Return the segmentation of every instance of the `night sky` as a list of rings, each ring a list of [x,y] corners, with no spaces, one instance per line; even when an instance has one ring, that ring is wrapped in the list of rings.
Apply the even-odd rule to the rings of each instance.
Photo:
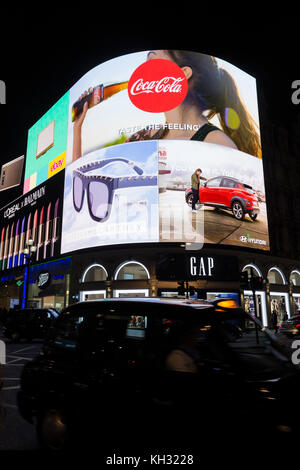
[[[125,3],[120,14],[103,10],[101,5],[90,4],[78,9],[73,15],[69,17],[69,9],[62,9],[49,16],[43,11],[34,15],[25,7],[19,7],[1,17],[1,25],[6,22],[8,27],[0,32],[1,47],[0,78],[6,85],[6,105],[0,105],[1,142],[0,151],[1,164],[26,153],[28,129],[80,78],[93,67],[109,59],[127,53],[151,49],[183,49],[202,52],[224,59],[256,77],[259,99],[264,94],[269,119],[287,127],[296,122],[300,112],[300,105],[293,105],[291,99],[291,85],[294,80],[300,79],[298,47],[299,25],[295,16],[257,19],[259,15],[249,17],[244,9],[243,16],[213,17],[207,13],[195,16],[191,7],[186,19],[174,16],[174,21],[167,21],[160,11],[159,3],[152,4],[148,14],[141,12],[139,21],[133,19],[131,12],[138,9]]]

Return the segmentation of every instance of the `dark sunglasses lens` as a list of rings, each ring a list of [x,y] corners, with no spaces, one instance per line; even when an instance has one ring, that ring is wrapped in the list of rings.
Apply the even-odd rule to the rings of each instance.
[[[73,198],[75,209],[79,211],[81,209],[83,197],[83,184],[81,179],[77,176],[75,176],[73,182]]]
[[[94,218],[100,220],[106,217],[108,211],[108,207],[109,191],[107,185],[101,182],[94,181],[89,184],[89,198],[90,210]]]

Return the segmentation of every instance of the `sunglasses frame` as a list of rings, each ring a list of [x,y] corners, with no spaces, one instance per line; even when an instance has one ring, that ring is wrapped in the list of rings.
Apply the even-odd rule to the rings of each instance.
[[[90,216],[94,221],[101,222],[105,222],[110,216],[115,189],[131,188],[143,186],[157,186],[158,179],[156,175],[144,175],[142,170],[135,162],[122,158],[113,158],[100,161],[97,161],[84,165],[73,171],[73,188],[72,192],[73,198],[73,205],[76,211],[80,212],[83,206],[85,191],[87,195],[87,203]],[[108,192],[107,210],[105,216],[101,218],[95,216],[91,211],[92,204],[89,187],[91,182],[100,182],[107,186]],[[137,174],[137,176],[114,177],[98,175],[86,175],[87,172],[104,167],[109,164],[116,162],[123,162],[130,166]],[[82,184],[82,191],[80,207],[77,207],[75,203],[74,188],[74,181],[77,176],[80,179]]]

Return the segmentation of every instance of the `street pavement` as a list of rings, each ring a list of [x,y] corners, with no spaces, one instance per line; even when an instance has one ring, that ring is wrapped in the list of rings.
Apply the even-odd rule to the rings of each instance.
[[[0,451],[18,451],[33,450],[37,449],[37,443],[34,426],[27,422],[20,416],[17,406],[17,394],[20,387],[20,377],[23,366],[35,356],[39,353],[42,345],[41,341],[34,341],[30,343],[21,342],[17,343],[13,343],[3,338],[0,334],[0,340],[5,341],[6,345],[6,365],[0,364],[0,380],[3,384],[1,392],[1,401],[4,411],[1,416],[0,421]]]
[[[5,341],[6,345],[6,365],[0,365],[0,376],[3,383],[2,391],[0,395],[5,413],[0,419],[0,468],[5,468],[1,465],[4,461],[3,455],[9,455],[9,459],[13,458],[17,455],[24,457],[30,460],[36,456],[39,461],[42,455],[39,453],[34,425],[29,424],[20,416],[17,406],[17,393],[20,387],[20,376],[23,366],[34,357],[38,354],[42,346],[42,342],[40,341],[13,343],[3,338],[0,332],[0,340]],[[293,433],[287,432],[282,432],[278,438],[281,443],[292,442]],[[286,348],[290,348],[292,340],[282,335],[275,335]],[[249,347],[249,342],[255,346],[255,339],[254,336],[246,340],[245,347]],[[223,443],[224,451],[222,459],[225,457],[229,447]],[[219,442],[212,442],[213,449],[217,443],[219,451],[223,442]],[[207,447],[207,442],[204,448],[200,441],[199,446],[203,453]],[[122,455],[126,455],[126,449],[119,449]],[[137,456],[141,449],[137,448],[135,451]],[[231,463],[231,457],[228,453],[229,460]],[[213,459],[213,454],[210,454],[210,458]],[[268,439],[266,435],[263,440]],[[233,455],[233,462],[236,460]],[[238,445],[237,440],[234,445]],[[117,447],[114,452],[118,451]]]

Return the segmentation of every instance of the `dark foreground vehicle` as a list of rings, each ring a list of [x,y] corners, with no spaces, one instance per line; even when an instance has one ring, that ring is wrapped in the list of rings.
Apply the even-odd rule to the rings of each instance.
[[[49,330],[54,324],[55,321],[58,316],[58,312],[53,309],[38,309],[24,308],[26,309],[13,310],[8,314],[4,324],[3,335],[14,342],[17,342],[23,339],[30,341],[34,339],[44,339]]]
[[[25,419],[36,424],[39,441],[43,448],[56,450],[64,448],[80,450],[87,447],[100,452],[109,448],[134,452],[150,446],[182,447],[202,444],[209,434],[214,442],[231,435],[233,447],[238,436],[259,438],[260,432],[269,435],[280,427],[291,427],[296,416],[292,395],[299,393],[299,373],[265,330],[240,308],[232,308],[233,301],[223,300],[216,302],[145,298],[133,299],[124,298],[85,302],[72,305],[60,314],[51,338],[45,343],[42,353],[24,367],[18,399],[19,410]]]
[[[282,321],[279,326],[279,332],[291,337],[300,335],[300,312],[296,315],[291,316],[288,320]]]

